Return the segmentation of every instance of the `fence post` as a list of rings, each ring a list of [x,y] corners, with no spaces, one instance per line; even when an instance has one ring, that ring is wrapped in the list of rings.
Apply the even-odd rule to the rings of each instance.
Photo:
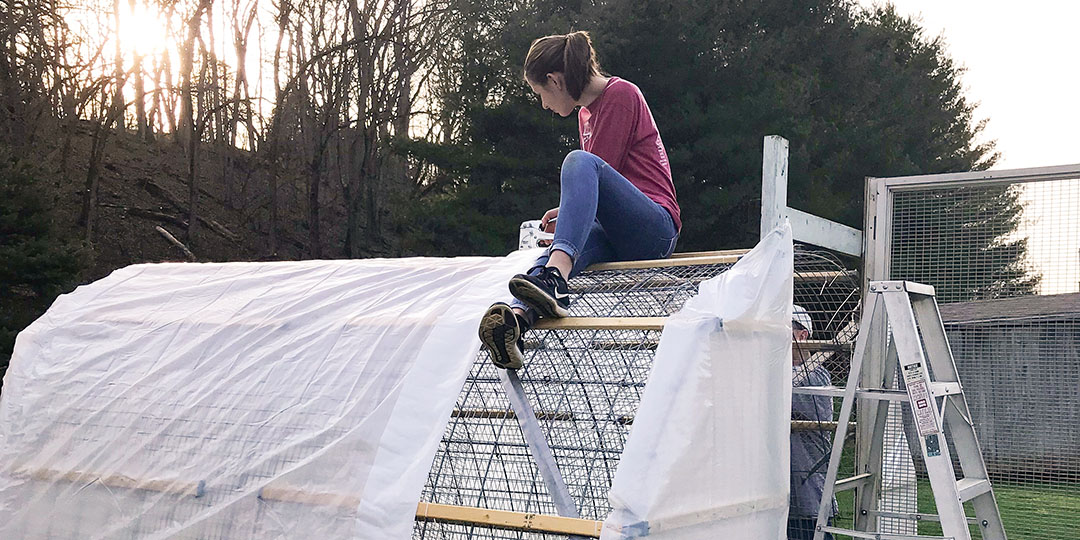
[[[760,237],[762,238],[772,230],[781,224],[786,216],[787,206],[787,191],[789,142],[781,136],[775,135],[769,135],[764,138],[762,182],[762,209],[760,227]]]

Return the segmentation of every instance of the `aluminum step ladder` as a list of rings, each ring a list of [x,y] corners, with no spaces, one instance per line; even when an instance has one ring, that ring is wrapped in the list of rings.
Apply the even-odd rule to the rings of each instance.
[[[813,395],[842,395],[843,399],[816,523],[814,540],[823,540],[826,533],[877,540],[934,539],[972,540],[970,525],[976,526],[983,540],[1007,540],[1004,528],[936,302],[933,286],[903,281],[875,281],[870,283],[846,388],[824,387],[804,387],[794,390]],[[940,520],[943,536],[921,536],[877,532],[879,517],[909,519],[911,515],[878,511],[877,504],[881,483],[882,457],[885,427],[891,401],[909,401],[916,429],[905,430],[910,448],[920,448],[939,514],[918,517]],[[836,482],[844,443],[856,399],[863,400],[871,413],[864,415],[871,423],[870,457],[858,475]],[[835,491],[859,487],[855,502],[855,529],[845,529],[828,525]],[[862,369],[869,359],[868,347],[886,347],[884,338],[891,329],[892,339],[888,341],[882,378],[860,386]],[[949,441],[955,449],[961,472],[958,479],[951,455]],[[965,513],[964,504],[970,501],[976,515],[970,519]]]

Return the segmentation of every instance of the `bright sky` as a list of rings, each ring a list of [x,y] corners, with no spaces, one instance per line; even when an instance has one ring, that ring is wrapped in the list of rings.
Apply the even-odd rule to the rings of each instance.
[[[931,36],[943,35],[951,58],[968,69],[962,80],[968,98],[981,104],[976,110],[976,118],[990,118],[984,139],[996,139],[1002,155],[994,170],[1080,163],[1080,28],[1080,0],[893,0],[899,13],[916,17]],[[884,3],[880,0],[858,0],[864,7]]]

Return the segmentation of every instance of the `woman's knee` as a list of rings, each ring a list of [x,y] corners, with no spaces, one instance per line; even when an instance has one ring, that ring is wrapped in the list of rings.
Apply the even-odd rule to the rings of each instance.
[[[587,167],[596,167],[597,163],[601,161],[597,156],[583,150],[573,150],[567,154],[562,165],[563,170],[575,170]]]

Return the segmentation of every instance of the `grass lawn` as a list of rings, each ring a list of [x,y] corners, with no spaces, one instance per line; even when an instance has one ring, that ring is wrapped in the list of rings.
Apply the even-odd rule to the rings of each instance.
[[[1007,535],[1010,540],[1080,540],[1080,484],[1054,484],[1010,483],[999,481],[993,485]],[[840,514],[836,520],[837,526],[846,527],[852,526],[853,492],[849,491],[837,495]],[[936,510],[929,481],[921,478],[918,483],[918,512],[934,514]],[[849,445],[845,452],[841,467],[840,477],[848,477],[853,470],[852,456],[853,452]],[[919,535],[942,535],[940,527],[936,522],[924,522],[919,524]],[[976,527],[972,525],[972,538],[981,538]],[[974,517],[974,511],[967,504],[967,514]]]
[[[1011,540],[1073,540],[1080,537],[1080,484],[1061,484],[1052,486],[995,482],[994,489],[1007,536]],[[932,513],[936,510],[928,480],[920,480],[918,487],[919,512]],[[920,534],[942,534],[939,525],[935,523],[922,523],[919,528]],[[972,526],[973,538],[978,538],[977,527]],[[967,515],[974,516],[973,510],[967,504]]]

